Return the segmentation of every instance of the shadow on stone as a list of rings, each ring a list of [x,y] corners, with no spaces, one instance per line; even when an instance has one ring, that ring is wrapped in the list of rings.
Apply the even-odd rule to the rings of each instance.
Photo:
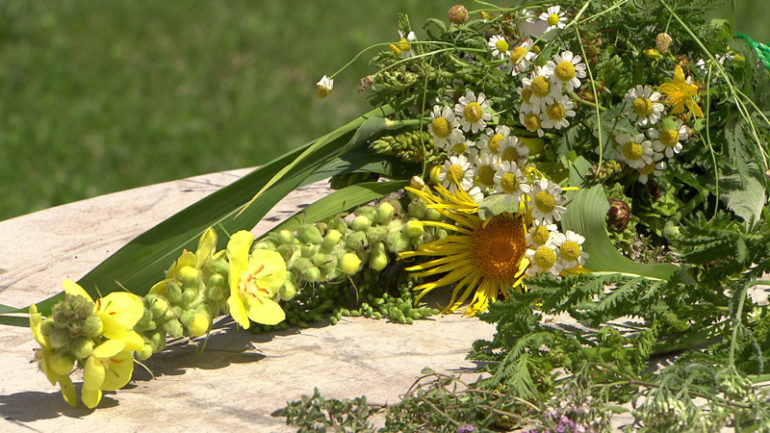
[[[62,416],[70,418],[81,418],[90,414],[95,410],[86,408],[81,402],[75,409],[68,405],[62,397],[60,392],[39,392],[29,391],[6,395],[0,395],[0,415],[7,421],[14,422],[19,424],[38,420],[58,418]],[[118,401],[109,397],[109,393],[104,393],[98,408],[108,408],[118,406]],[[80,397],[81,384],[76,384],[77,393]],[[38,431],[28,427],[24,426],[31,431]]]

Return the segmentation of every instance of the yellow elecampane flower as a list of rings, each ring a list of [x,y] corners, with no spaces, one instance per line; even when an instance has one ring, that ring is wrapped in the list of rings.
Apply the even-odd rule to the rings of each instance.
[[[101,320],[103,324],[103,334],[106,338],[125,341],[127,350],[138,351],[144,349],[144,340],[133,328],[141,318],[144,312],[144,306],[141,298],[133,294],[125,292],[113,292],[104,297],[98,299],[94,302],[88,293],[78,284],[69,280],[64,280],[63,285],[66,293],[84,297],[95,304],[94,312]]]
[[[266,250],[255,250],[250,256],[249,251],[254,239],[250,232],[242,230],[232,235],[227,245],[226,252],[229,263],[229,284],[231,292],[227,302],[230,314],[237,323],[245,329],[249,328],[250,324],[249,319],[257,323],[272,325],[282,322],[285,318],[285,314],[278,303],[272,299],[285,282],[287,274],[285,262],[278,252]]]
[[[95,348],[92,354],[85,362],[82,392],[82,401],[89,408],[95,408],[100,402],[102,395],[102,391],[114,391],[122,388],[128,383],[132,376],[134,363],[132,353],[127,349],[125,340],[108,340]]]
[[[29,306],[30,322],[30,327],[36,340],[42,347],[35,350],[35,357],[40,363],[40,368],[52,385],[59,385],[63,397],[68,404],[73,407],[77,407],[77,397],[75,389],[69,374],[74,365],[75,361],[63,356],[57,356],[54,352],[49,341],[48,337],[43,334],[42,329],[43,317],[38,311],[36,305]]]
[[[693,82],[692,77],[685,78],[684,73],[680,65],[675,66],[673,81],[660,85],[659,90],[667,95],[667,103],[673,107],[671,114],[678,114],[683,112],[686,106],[692,114],[697,117],[704,117],[703,111],[694,99],[697,95],[699,88],[697,84]]]

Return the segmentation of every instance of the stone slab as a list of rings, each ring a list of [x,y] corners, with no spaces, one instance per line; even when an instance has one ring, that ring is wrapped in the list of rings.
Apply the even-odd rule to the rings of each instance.
[[[0,384],[0,432],[151,432],[155,431],[282,432],[294,431],[270,413],[318,387],[326,397],[350,398],[365,394],[370,401],[384,403],[397,401],[426,366],[445,373],[469,372],[475,365],[464,358],[475,339],[492,337],[495,328],[476,319],[448,315],[407,325],[350,317],[333,326],[319,324],[307,329],[258,334],[236,329],[225,317],[219,321],[201,354],[201,341],[178,340],[146,362],[154,378],[137,366],[131,384],[116,393],[106,393],[98,409],[70,408],[31,361],[36,343],[28,329],[0,325],[0,360],[3,369]],[[120,192],[61,206],[0,222],[0,303],[21,307],[60,292],[62,278],[76,280],[139,234],[197,200],[248,173],[248,168],[194,177]],[[258,235],[329,191],[324,183],[319,183],[302,188],[277,205],[254,230]]]

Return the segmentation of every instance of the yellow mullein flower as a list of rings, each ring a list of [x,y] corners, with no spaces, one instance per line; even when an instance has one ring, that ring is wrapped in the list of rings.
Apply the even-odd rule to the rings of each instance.
[[[673,107],[672,114],[678,114],[683,112],[686,106],[695,117],[703,117],[704,115],[700,107],[694,99],[697,95],[699,88],[696,82],[694,83],[691,76],[685,78],[684,73],[680,65],[677,65],[674,72],[673,81],[660,85],[659,90],[667,95],[667,103]]]
[[[526,257],[526,229],[523,216],[505,213],[482,220],[477,213],[478,206],[466,192],[459,190],[454,195],[440,186],[435,186],[440,196],[426,189],[422,190],[407,189],[425,201],[429,208],[435,209],[454,223],[449,224],[433,221],[423,221],[424,225],[439,227],[456,233],[419,246],[417,250],[400,253],[401,259],[419,256],[438,256],[438,258],[406,268],[415,277],[425,277],[443,274],[439,279],[419,285],[413,289],[420,291],[417,301],[435,288],[454,285],[450,301],[444,312],[454,312],[474,293],[465,315],[472,315],[486,310],[490,302],[494,302],[501,292],[505,297],[507,289],[519,286],[530,262]]]
[[[42,315],[38,311],[36,305],[29,306],[30,322],[30,327],[36,340],[42,347],[35,350],[35,357],[40,363],[40,368],[46,376],[53,386],[59,384],[63,398],[72,407],[77,407],[77,397],[75,389],[69,375],[74,365],[74,360],[68,358],[63,356],[57,356],[54,352],[49,339],[42,331],[43,320]]]
[[[286,264],[280,254],[274,251],[264,250],[254,250],[250,256],[249,251],[255,237],[250,232],[242,230],[232,235],[227,245],[226,252],[229,263],[229,284],[231,292],[227,302],[230,314],[236,322],[247,330],[250,325],[249,319],[257,323],[272,325],[282,322],[285,318],[285,314],[278,303],[272,299],[283,285],[287,276]]]
[[[108,340],[94,348],[92,355],[85,361],[82,394],[82,401],[89,408],[95,408],[100,402],[102,395],[102,391],[115,391],[125,386],[132,377],[134,361],[132,353],[126,349],[126,340]]]
[[[104,297],[97,299],[94,306],[94,312],[101,320],[103,324],[103,334],[106,339],[124,340],[127,350],[138,351],[144,349],[144,340],[133,328],[142,317],[144,312],[144,306],[141,298],[133,294],[125,292],[112,292]],[[69,280],[63,280],[65,293],[83,297],[90,301],[94,302],[88,293],[78,284]]]

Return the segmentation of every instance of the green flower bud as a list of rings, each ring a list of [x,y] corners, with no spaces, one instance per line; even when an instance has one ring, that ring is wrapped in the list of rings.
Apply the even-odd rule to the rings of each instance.
[[[180,307],[176,306],[170,306],[169,308],[163,316],[162,320],[164,321],[178,318],[181,310]]]
[[[227,281],[224,275],[218,274],[214,274],[209,277],[207,284],[207,286],[220,286],[225,287],[223,286],[227,285]]]
[[[229,288],[224,285],[210,285],[206,287],[206,300],[217,303],[224,300],[227,296],[229,292]]]
[[[297,230],[298,236],[300,240],[306,243],[315,244],[319,244],[323,241],[323,237],[320,231],[316,226],[312,225],[302,225]]]
[[[272,241],[268,239],[257,242],[255,245],[255,249],[268,250],[273,251],[276,249],[277,245]]]
[[[200,272],[195,268],[191,266],[183,266],[179,271],[178,275],[182,283],[183,287],[188,288],[197,288],[199,282]]]
[[[332,256],[330,262],[320,267],[322,273],[327,281],[334,280],[340,276],[340,272],[338,266],[338,261],[336,257]]]
[[[88,318],[87,318],[83,324],[82,330],[82,334],[91,338],[95,338],[103,334],[103,322],[97,315],[92,315]]]
[[[355,217],[349,226],[355,231],[363,231],[367,229],[367,228],[371,226],[371,222],[372,220],[368,217],[364,215],[360,215]]]
[[[285,301],[292,300],[295,296],[297,291],[296,287],[293,282],[288,278],[284,283],[284,285],[280,288],[279,293],[280,298]]]
[[[198,312],[193,314],[191,319],[185,325],[189,332],[192,337],[199,337],[205,335],[209,331],[210,327],[210,320],[208,316],[204,314]]]
[[[361,261],[359,257],[354,253],[345,253],[342,257],[339,263],[340,270],[347,275],[351,275],[356,273],[360,269]]]
[[[364,216],[371,221],[375,220],[377,216],[377,210],[372,206],[365,205],[360,207],[355,210],[355,216]]]
[[[41,330],[44,335],[49,335],[55,328],[55,326],[52,318],[46,318],[43,322],[41,326]]]
[[[388,249],[392,252],[396,253],[406,251],[410,246],[409,238],[404,234],[400,232],[390,232],[386,238],[386,242]]]
[[[173,304],[177,304],[177,305],[182,303],[182,296],[183,294],[181,286],[175,281],[170,281],[166,283],[166,298]]]
[[[310,259],[305,257],[301,257],[296,259],[293,264],[292,269],[300,273],[301,276],[305,271],[313,266],[313,265]]]
[[[215,260],[208,262],[207,266],[211,274],[216,274],[226,276],[228,273],[229,266],[226,260]]]
[[[293,245],[289,244],[284,244],[277,247],[276,250],[281,255],[284,260],[284,261],[288,262],[291,258],[294,252],[294,248]]]
[[[164,331],[158,331],[150,334],[150,344],[152,348],[153,353],[156,353],[164,349],[166,344],[166,337]]]
[[[332,252],[340,243],[342,238],[342,234],[338,230],[334,229],[330,229],[326,234],[321,244],[321,250],[327,253]]]
[[[180,305],[185,305],[190,306],[195,301],[198,296],[198,292],[197,288],[188,287],[183,290],[182,297],[182,301]]]
[[[278,232],[278,236],[280,244],[285,245],[290,245],[294,242],[295,238],[294,234],[291,231],[287,230],[281,230]]]
[[[303,274],[303,280],[310,282],[318,282],[322,281],[323,277],[320,270],[316,267],[313,266],[305,270]]]
[[[315,266],[322,266],[328,263],[332,260],[328,254],[324,254],[319,252],[312,256],[311,261]]]
[[[368,239],[370,243],[380,242],[384,240],[387,235],[387,231],[386,227],[378,226],[373,226],[366,229],[366,234]]]
[[[68,328],[56,328],[50,332],[49,337],[51,345],[54,350],[62,349],[68,345],[70,341],[70,334]]]
[[[395,213],[395,209],[391,203],[387,202],[381,202],[376,209],[377,213],[375,221],[380,224],[385,225],[389,224],[393,217]]]
[[[440,220],[442,215],[441,214],[438,210],[429,208],[426,210],[424,219],[434,221],[438,221]]]
[[[303,245],[300,250],[300,253],[302,257],[311,258],[316,254],[319,248],[320,247],[316,244],[312,244],[308,245]]]
[[[180,338],[183,334],[183,328],[181,323],[177,319],[173,319],[164,323],[163,328],[166,333],[173,338]]]
[[[328,220],[327,223],[330,232],[332,230],[337,230],[342,234],[347,233],[348,229],[347,225],[343,218],[339,215],[336,215]]]
[[[388,262],[388,258],[387,254],[381,253],[376,254],[372,253],[369,258],[369,267],[376,271],[381,271],[387,266]]]
[[[360,251],[369,246],[368,238],[367,238],[365,232],[354,232],[348,235],[345,241],[345,246],[351,250]]]
[[[423,222],[416,220],[411,220],[406,223],[404,230],[406,234],[411,237],[415,238],[420,236],[424,233],[423,226]]]
[[[169,308],[169,304],[167,300],[161,296],[153,295],[145,295],[145,304],[148,306],[153,318],[159,318],[163,316]]]
[[[90,356],[93,351],[94,347],[94,343],[91,338],[83,337],[79,337],[72,341],[72,352],[76,358],[80,359],[84,359]]]
[[[153,353],[153,349],[152,345],[147,344],[146,343],[144,347],[141,351],[135,352],[135,355],[138,360],[143,361],[150,358]]]
[[[419,199],[416,199],[409,203],[408,208],[408,214],[414,218],[421,219],[425,218],[425,215],[427,210],[427,206],[425,202]]]

